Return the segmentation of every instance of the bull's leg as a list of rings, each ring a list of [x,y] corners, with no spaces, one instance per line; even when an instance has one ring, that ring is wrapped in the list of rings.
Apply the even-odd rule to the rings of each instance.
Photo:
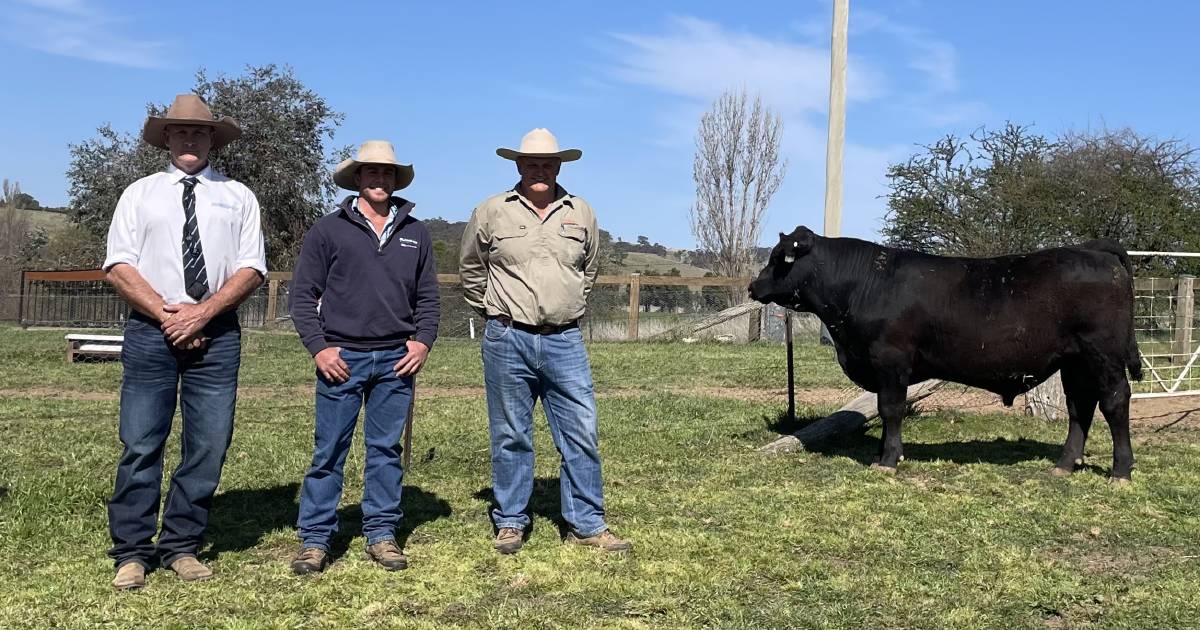
[[[1069,414],[1069,425],[1068,434],[1060,458],[1051,473],[1057,476],[1069,475],[1082,461],[1086,442],[1093,420],[1098,400],[1094,379],[1088,375],[1086,369],[1077,367],[1065,367],[1060,371]]]
[[[906,399],[907,389],[904,385],[894,386],[881,386],[878,396],[878,408],[883,424],[883,434],[877,463],[873,464],[873,468],[889,473],[895,473],[898,463],[902,457],[901,425],[906,408]]]
[[[1115,482],[1129,482],[1134,461],[1131,444],[1129,426],[1130,387],[1122,365],[1120,375],[1113,375],[1106,379],[1106,385],[1100,398],[1099,406],[1109,426],[1113,442],[1113,466],[1109,477]]]

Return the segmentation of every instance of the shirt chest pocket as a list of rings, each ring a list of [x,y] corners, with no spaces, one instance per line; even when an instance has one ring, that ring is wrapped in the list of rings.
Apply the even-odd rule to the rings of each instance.
[[[236,236],[240,227],[240,214],[237,207],[232,204],[221,202],[215,202],[207,205],[202,209],[197,209],[197,218],[200,222],[202,237],[207,233],[215,235],[225,235]]]
[[[491,257],[504,262],[520,262],[530,257],[530,246],[531,240],[528,235],[528,230],[522,229],[502,229],[494,232],[491,238],[489,252]]]
[[[564,224],[559,227],[558,236],[556,240],[556,250],[561,261],[572,266],[578,266],[583,259],[587,237],[587,229],[581,226],[569,224]]]

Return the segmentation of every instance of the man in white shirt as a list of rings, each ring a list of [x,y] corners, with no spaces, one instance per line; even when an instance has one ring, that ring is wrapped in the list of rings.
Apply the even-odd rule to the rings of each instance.
[[[122,355],[123,375],[120,405],[120,439],[125,446],[117,467],[115,490],[107,509],[113,546],[109,551],[118,569],[112,586],[120,590],[143,587],[146,571],[156,560],[187,581],[208,579],[213,572],[196,559],[232,433],[241,337],[236,308],[261,282],[267,271],[258,202],[249,188],[210,169],[208,154],[240,136],[240,127],[228,116],[217,120],[198,95],[180,94],[163,117],[148,117],[141,137],[150,145],[170,150],[170,164],[166,170],[138,180],[125,189],[113,214],[104,266],[108,280],[132,308],[125,330]],[[164,448],[178,400],[182,415],[181,462],[172,476],[156,544],[153,539],[157,529]]]

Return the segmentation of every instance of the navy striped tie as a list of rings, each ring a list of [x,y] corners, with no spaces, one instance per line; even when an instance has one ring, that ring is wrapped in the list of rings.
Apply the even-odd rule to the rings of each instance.
[[[184,186],[184,190],[182,199],[185,216],[185,223],[183,229],[182,250],[184,270],[184,281],[186,293],[198,302],[208,291],[208,281],[195,210],[195,199],[194,188],[198,181],[197,177],[187,177],[182,180]]]

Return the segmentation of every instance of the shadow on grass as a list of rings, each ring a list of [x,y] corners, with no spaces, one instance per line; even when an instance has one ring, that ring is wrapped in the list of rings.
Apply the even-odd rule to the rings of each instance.
[[[528,537],[536,525],[532,517],[539,516],[551,521],[557,529],[560,538],[565,538],[569,530],[570,526],[562,516],[559,478],[535,478],[529,503],[525,512],[531,516],[531,523],[530,530],[524,534]],[[487,501],[489,505],[489,520],[491,510],[497,507],[493,488],[488,487],[479,490],[473,496],[477,499]]]
[[[1061,452],[1062,445],[1026,439],[1010,440],[1003,438],[990,440],[974,440],[959,442],[928,443],[905,441],[904,454],[907,460],[926,461],[943,460],[961,464],[986,463],[1001,465],[1011,465],[1019,462],[1043,459],[1055,462]],[[868,426],[818,442],[806,444],[806,451],[833,456],[846,456],[867,466],[876,459],[881,439],[867,434]],[[791,419],[784,410],[773,417],[767,416],[762,419],[767,429],[780,435],[791,435],[823,419],[823,416],[810,416]]]
[[[974,464],[983,463],[999,465],[1010,465],[1026,461],[1041,460],[1056,461],[1061,451],[1061,445],[1026,439],[1009,440],[1004,438],[997,438],[992,440],[973,440],[958,442],[927,443],[906,441],[903,446],[904,459],[911,461],[931,461],[940,460],[963,464]],[[879,450],[881,439],[861,433],[811,445],[809,451],[823,454],[849,457],[865,465],[872,464]]]
[[[297,520],[299,482],[269,488],[232,490],[216,496],[214,500],[207,537],[212,542],[210,548],[202,555],[204,559],[210,560],[225,552],[245,551],[259,544],[265,535],[279,529],[293,529]],[[402,549],[413,532],[419,526],[452,515],[451,504],[418,486],[404,486],[402,497],[403,518],[396,530],[397,543]],[[353,539],[362,535],[362,515],[361,504],[351,504],[338,510],[339,531],[330,542],[330,559],[335,560],[346,554]]]

